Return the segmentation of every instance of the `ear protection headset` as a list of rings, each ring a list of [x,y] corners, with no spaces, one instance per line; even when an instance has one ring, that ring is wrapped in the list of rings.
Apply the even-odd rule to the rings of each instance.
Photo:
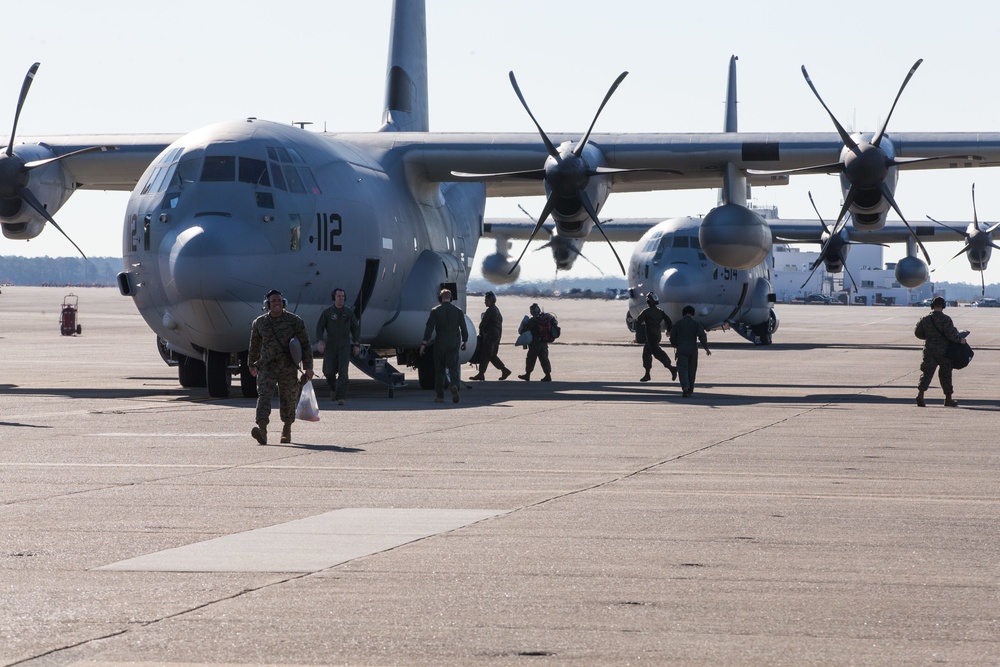
[[[266,295],[262,303],[262,311],[269,311],[269,300],[272,295],[278,295],[282,297],[282,302],[283,308],[287,309],[288,304],[287,299],[283,296],[281,292],[275,289],[271,289]]]

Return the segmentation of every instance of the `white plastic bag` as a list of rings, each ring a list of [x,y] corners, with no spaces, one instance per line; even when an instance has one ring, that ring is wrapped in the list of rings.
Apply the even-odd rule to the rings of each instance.
[[[296,410],[296,419],[300,420],[316,422],[320,421],[320,416],[317,399],[311,381],[306,381],[302,388]]]

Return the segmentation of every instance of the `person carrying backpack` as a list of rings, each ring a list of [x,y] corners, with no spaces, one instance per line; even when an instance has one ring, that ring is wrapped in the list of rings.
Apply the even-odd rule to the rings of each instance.
[[[556,339],[559,332],[558,322],[554,316],[543,312],[536,302],[529,307],[530,317],[526,317],[522,322],[518,330],[519,334],[530,331],[532,340],[529,342],[524,374],[517,377],[528,382],[537,360],[541,366],[544,374],[540,381],[547,382],[551,381],[551,366],[548,354],[548,344]]]
[[[958,403],[953,399],[952,362],[946,355],[949,342],[968,344],[965,338],[969,332],[960,332],[954,325],[952,319],[943,312],[947,304],[943,297],[937,296],[932,301],[930,314],[920,319],[915,328],[915,336],[924,341],[924,345],[916,403],[917,407],[925,407],[924,393],[928,389],[936,370],[944,396],[944,407],[958,407]]]

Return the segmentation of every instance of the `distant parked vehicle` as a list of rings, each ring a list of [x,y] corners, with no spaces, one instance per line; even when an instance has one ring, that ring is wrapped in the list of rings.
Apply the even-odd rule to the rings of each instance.
[[[834,299],[827,295],[819,293],[807,295],[804,299],[804,303],[825,304],[830,304],[834,303]]]
[[[993,298],[986,297],[979,300],[973,303],[973,306],[980,307],[1000,307],[1000,300]]]

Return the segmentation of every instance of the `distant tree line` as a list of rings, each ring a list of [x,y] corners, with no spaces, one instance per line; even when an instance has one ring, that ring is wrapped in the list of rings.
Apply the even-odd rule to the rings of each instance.
[[[0,256],[0,284],[28,286],[56,285],[107,286],[116,285],[116,275],[124,269],[122,259],[118,257],[102,257],[85,259],[81,257],[49,257],[31,258],[16,256]]]

